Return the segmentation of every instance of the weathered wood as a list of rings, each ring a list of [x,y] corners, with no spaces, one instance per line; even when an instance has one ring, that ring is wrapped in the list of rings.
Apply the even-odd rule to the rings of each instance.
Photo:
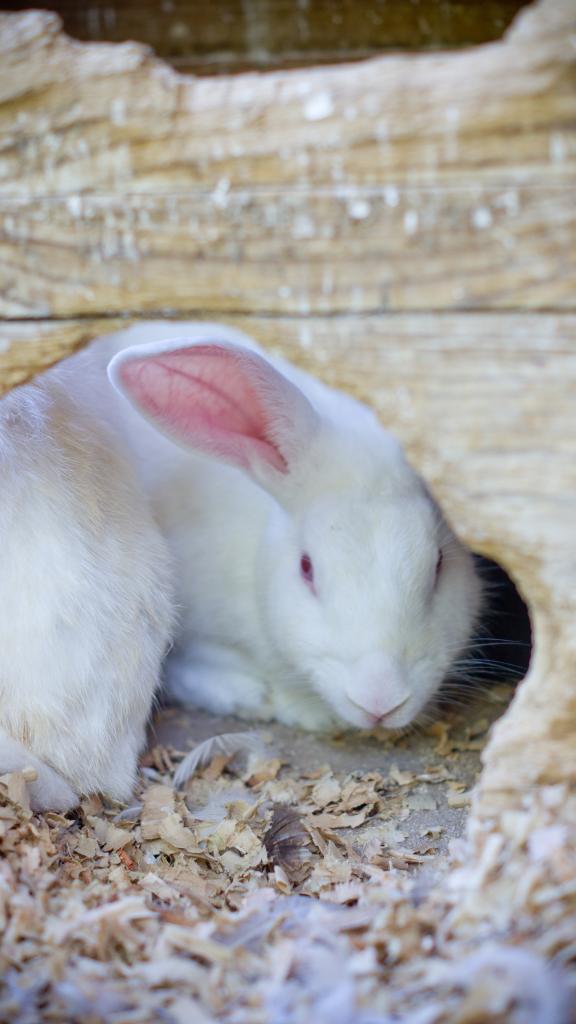
[[[159,56],[183,70],[199,73],[243,70],[249,66],[264,67],[365,57],[386,49],[411,49],[461,46],[486,42],[500,37],[516,12],[526,0],[383,0],[360,3],[356,0],[316,0],[312,3],[295,3],[290,0],[220,0],[215,4],[207,0],[172,0],[167,4],[152,0],[90,0],[86,4],[73,0],[50,0],[42,6],[61,15],[66,33],[82,40],[116,42],[136,40],[151,46]],[[22,10],[30,4],[10,0],[2,5],[5,9]]]
[[[35,321],[8,321],[0,318],[0,395],[29,380],[36,374],[70,355],[99,334],[109,330],[120,329],[122,321],[105,320]]]
[[[576,187],[399,189],[395,187],[295,191],[261,190],[228,191],[218,186],[209,194],[186,196],[76,196],[18,200],[0,197],[0,261],[4,279],[0,301],[0,315],[69,316],[149,310],[282,313],[369,312],[421,309],[531,308],[576,307]]]
[[[571,37],[574,5],[568,0],[524,11],[504,41],[449,55],[390,56],[348,66],[204,80],[181,77],[134,44],[85,46],[59,35],[57,18],[49,14],[5,15],[0,21],[0,191],[7,195],[40,196],[98,190],[116,194],[214,189],[224,181],[228,190],[273,186],[316,187],[452,184],[499,187],[574,181],[576,149],[572,132],[576,75]]]
[[[0,258],[3,270],[1,313],[8,316],[85,315],[138,310],[313,312],[574,306],[574,191],[558,186],[574,180],[576,146],[565,122],[575,83],[566,4],[549,7],[546,20],[536,11],[528,13],[505,42],[464,55],[388,58],[357,67],[204,82],[181,79],[132,46],[87,48],[58,36],[53,18],[37,14],[3,18],[4,77],[0,80]]]

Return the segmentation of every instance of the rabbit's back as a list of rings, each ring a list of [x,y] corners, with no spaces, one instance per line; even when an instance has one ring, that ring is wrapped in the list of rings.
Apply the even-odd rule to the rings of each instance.
[[[127,797],[133,784],[135,761],[159,676],[161,657],[169,641],[172,619],[170,571],[166,549],[139,488],[104,423],[70,398],[56,371],[15,392],[0,402],[0,535],[4,565],[0,580],[0,727],[63,775],[80,794],[100,789],[117,798]]]

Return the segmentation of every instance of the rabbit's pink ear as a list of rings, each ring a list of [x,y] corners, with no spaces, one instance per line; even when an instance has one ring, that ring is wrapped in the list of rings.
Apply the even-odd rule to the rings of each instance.
[[[164,433],[185,446],[222,459],[233,465],[257,473],[258,468],[272,467],[281,473],[288,473],[292,460],[305,450],[318,424],[317,414],[302,393],[259,355],[246,349],[226,344],[189,344],[178,342],[141,347],[122,352],[112,361],[109,370],[112,381],[148,419]]]

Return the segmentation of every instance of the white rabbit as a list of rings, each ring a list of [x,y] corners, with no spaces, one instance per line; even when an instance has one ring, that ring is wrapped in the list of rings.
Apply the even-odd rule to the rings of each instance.
[[[149,504],[128,463],[119,452],[95,387],[91,411],[75,396],[73,361],[8,394],[0,402],[0,540],[3,558],[0,576],[0,774],[32,766],[38,774],[29,791],[34,809],[69,809],[81,795],[100,791],[121,801],[129,797],[134,783],[137,758],[172,627],[171,565],[166,544],[149,510]],[[93,385],[87,373],[77,391],[89,393]],[[99,373],[115,401],[102,366]]]
[[[467,644],[480,606],[481,590],[471,555],[457,541],[399,446],[367,407],[280,360],[263,358],[251,338],[216,324],[154,324],[132,328],[107,343],[117,353],[108,370],[112,383],[150,423],[127,411],[128,431],[176,562],[181,620],[176,646],[168,664],[168,689],[174,696],[217,712],[279,720],[314,730],[338,725],[402,727],[414,719],[435,694],[457,656]]]

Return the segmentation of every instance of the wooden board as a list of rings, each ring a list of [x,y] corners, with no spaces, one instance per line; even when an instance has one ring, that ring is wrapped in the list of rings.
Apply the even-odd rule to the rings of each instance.
[[[0,316],[71,316],[168,310],[188,313],[261,312],[265,315],[446,309],[575,307],[576,141],[570,127],[576,89],[568,3],[551,3],[545,17],[529,11],[505,41],[461,55],[386,58],[351,67],[202,81],[179,77],[135,47],[82,47],[59,35],[54,17],[38,14],[4,17],[0,31],[4,73],[0,81],[0,261],[3,275]]]
[[[550,0],[544,7],[524,12],[504,42],[448,55],[391,56],[339,67],[201,80],[178,75],[135,44],[82,46],[59,34],[57,20],[49,14],[5,15],[0,18],[0,194],[35,198],[97,192],[110,195],[177,194],[218,189],[223,201],[236,190],[289,189],[306,200],[307,190],[321,187],[336,195],[341,188],[422,186],[535,187],[575,183],[576,149],[573,132],[576,73],[571,39],[573,6],[569,0]]]
[[[527,187],[356,188],[289,190],[228,190],[218,186],[211,192],[188,195],[97,195],[16,199],[0,196],[0,264],[4,277],[0,313],[9,316],[72,316],[168,309],[184,313],[259,312],[263,314],[368,313],[403,310],[557,308],[576,308],[576,187],[549,186]]]

